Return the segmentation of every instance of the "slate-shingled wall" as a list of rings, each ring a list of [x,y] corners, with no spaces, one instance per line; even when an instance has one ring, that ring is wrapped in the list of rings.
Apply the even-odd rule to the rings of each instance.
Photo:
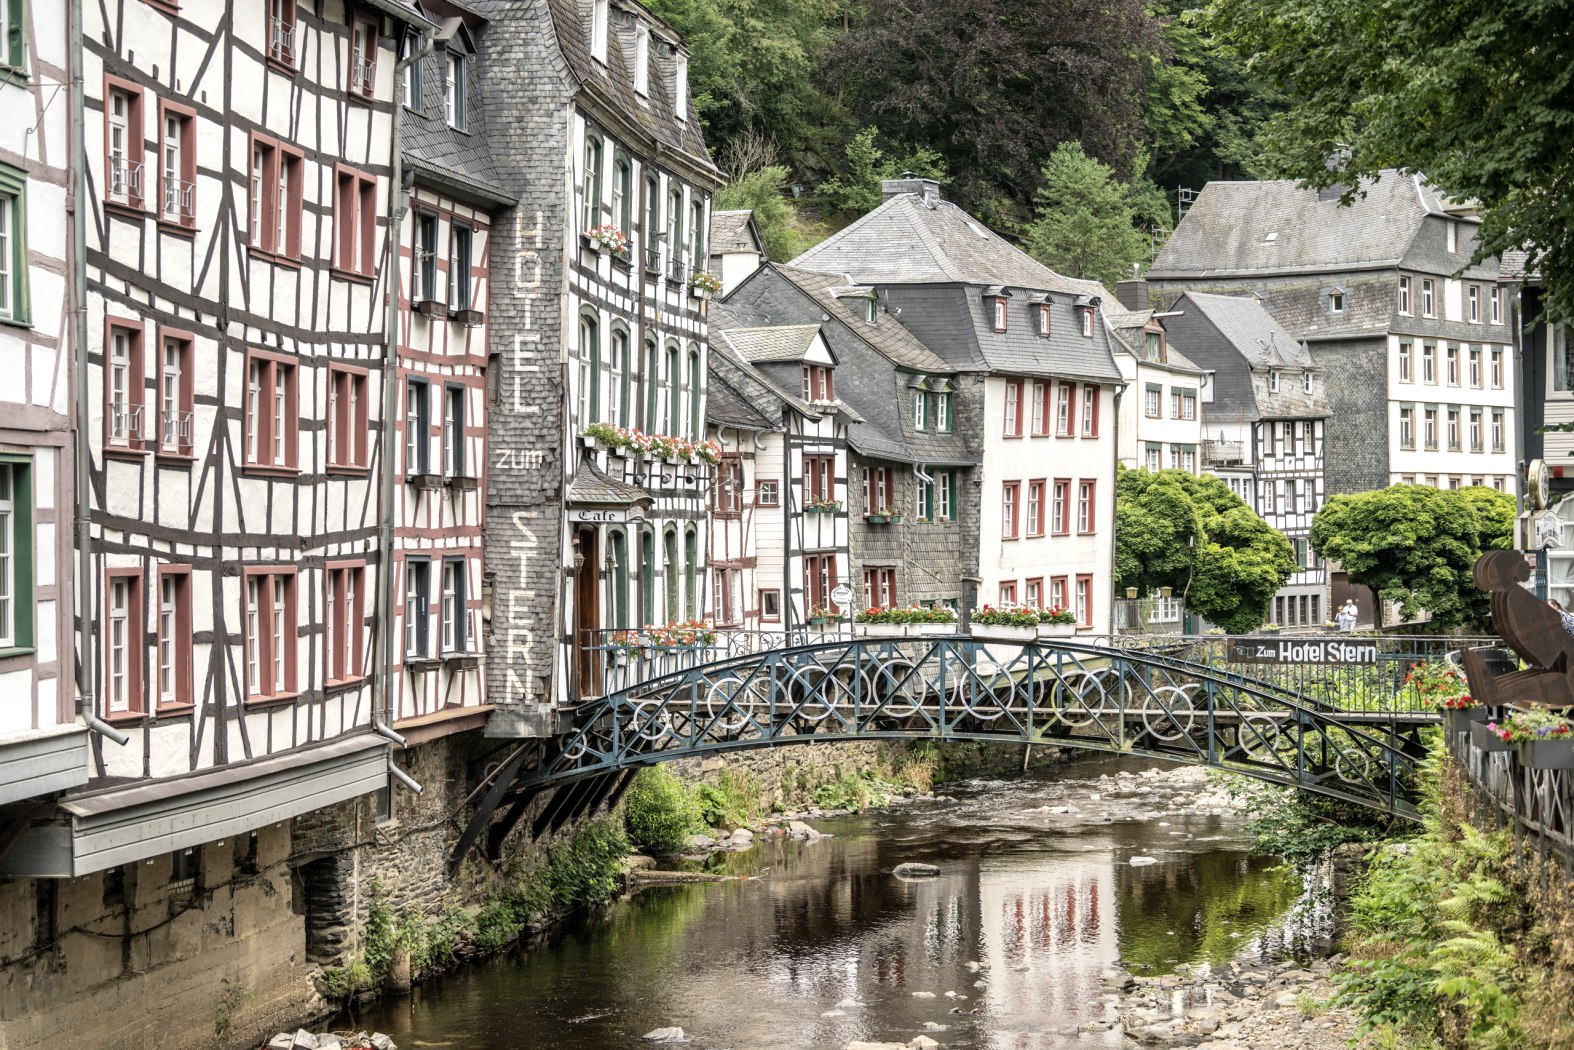
[[[521,714],[536,716],[534,731],[549,730],[542,715],[550,703],[560,584],[564,384],[561,361],[566,174],[570,74],[559,52],[545,1],[486,4],[492,22],[481,42],[482,98],[494,156],[509,187],[522,202],[518,208],[500,213],[492,230],[491,259],[488,502],[486,524],[486,570],[492,595],[488,643],[488,696],[495,704],[526,704]],[[514,720],[495,714],[499,730]]]

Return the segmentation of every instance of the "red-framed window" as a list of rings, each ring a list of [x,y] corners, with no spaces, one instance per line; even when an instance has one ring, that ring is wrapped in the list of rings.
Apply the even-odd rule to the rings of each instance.
[[[804,503],[815,502],[823,502],[834,498],[835,486],[835,457],[830,455],[804,455],[803,460]]]
[[[351,22],[349,78],[347,89],[352,98],[373,98],[375,90],[378,48],[378,25],[369,17],[355,16]]]
[[[893,471],[884,466],[863,468],[862,477],[864,514],[869,515],[888,513],[895,507]]]
[[[1021,483],[1016,481],[1002,483],[1002,539],[1016,539],[1019,535],[1019,523]]]
[[[1093,584],[1093,575],[1077,575],[1075,586],[1075,614],[1078,625],[1085,627],[1092,626]]]
[[[1049,586],[1049,608],[1056,610],[1062,610],[1068,607],[1067,602],[1069,587],[1069,578],[1065,576],[1052,577]]]
[[[999,585],[999,604],[1003,606],[1015,605],[1017,601],[1017,583],[1013,580],[1008,581],[1001,581]]]
[[[830,366],[804,364],[802,368],[802,381],[803,399],[810,402],[831,401],[835,400],[833,374],[833,370]]]
[[[367,398],[368,374],[365,369],[335,364],[328,369],[328,465],[334,468],[363,470],[368,467],[369,408]]]
[[[268,0],[266,28],[269,60],[293,72],[297,64],[296,0]]]
[[[155,615],[156,637],[156,706],[161,710],[187,707],[193,703],[192,613],[191,606],[191,575],[189,566],[161,566],[158,571]]]
[[[1076,404],[1076,384],[1061,381],[1057,387],[1055,432],[1057,436],[1066,437],[1073,436]]]
[[[1045,532],[1045,515],[1047,510],[1045,500],[1047,484],[1045,479],[1029,480],[1027,484],[1025,534],[1030,537],[1043,536]]]
[[[741,622],[741,602],[739,598],[739,588],[741,580],[741,569],[733,566],[721,566],[713,563],[711,567],[714,588],[712,612],[716,625],[735,626]]]
[[[1082,310],[1082,335],[1086,338],[1092,338],[1093,334],[1094,308],[1085,306]]]
[[[296,574],[293,568],[245,568],[241,598],[245,664],[245,696],[248,701],[280,699],[296,694]]]
[[[1089,384],[1083,387],[1083,396],[1081,426],[1081,433],[1083,437],[1098,437],[1100,398],[1100,391],[1098,386]]]
[[[106,570],[103,609],[104,648],[103,683],[104,708],[110,718],[142,715],[146,709],[143,685],[145,657],[143,622],[144,613],[142,571],[138,568],[117,568]]]
[[[375,268],[375,241],[377,210],[376,177],[340,164],[336,169],[336,186],[334,210],[335,251],[334,266],[344,273],[371,277]]]
[[[248,182],[249,248],[290,260],[298,260],[301,252],[301,217],[303,205],[304,155],[297,147],[253,132],[249,140]]]
[[[838,582],[837,577],[836,556],[832,554],[804,555],[804,591],[807,610],[831,608],[831,594]]]
[[[104,351],[104,440],[106,448],[141,452],[152,429],[145,413],[144,329],[140,322],[110,316],[106,320]]]
[[[865,602],[868,606],[876,608],[893,608],[898,604],[897,589],[897,570],[893,567],[878,567],[863,569]]]
[[[298,410],[297,367],[291,358],[270,352],[253,349],[248,351],[246,360],[245,439],[245,465],[276,469],[296,469],[298,462],[299,417]]]
[[[194,364],[194,333],[162,326],[158,333],[157,428],[157,453],[161,456],[190,458],[193,453],[194,396],[193,372]]]
[[[1023,379],[1010,379],[1005,382],[1004,395],[1003,436],[1009,438],[1022,437],[1022,420],[1024,385]]]
[[[1045,339],[1051,335],[1051,305],[1046,302],[1037,305],[1038,319],[1038,334]]]
[[[1042,577],[1025,579],[1023,586],[1023,604],[1036,609],[1044,608],[1043,604],[1044,592],[1044,581]]]
[[[365,561],[329,561],[325,567],[325,655],[324,664],[327,683],[331,686],[364,678],[364,658]]]
[[[159,179],[158,214],[160,221],[187,229],[195,227],[196,151],[195,130],[195,110],[190,107],[162,99],[160,103],[158,175]]]
[[[741,459],[736,455],[723,455],[718,466],[717,478],[712,490],[711,509],[720,516],[735,517],[740,514],[743,503],[743,473]]]
[[[1070,488],[1071,483],[1069,479],[1056,479],[1053,484],[1050,518],[1050,529],[1053,534],[1062,535],[1068,534],[1070,530],[1069,510]]]
[[[1001,333],[1007,331],[1008,322],[1007,301],[1003,298],[991,297],[992,325],[994,332]]]
[[[1092,533],[1096,526],[1096,480],[1084,479],[1078,483],[1077,532],[1084,534]]]
[[[1033,437],[1046,436],[1048,432],[1049,407],[1048,384],[1041,381],[1034,381],[1030,389],[1030,421],[1029,432]]]
[[[128,208],[141,210],[146,208],[148,182],[144,166],[145,136],[142,88],[134,82],[106,74],[104,79],[105,158],[103,198],[106,202]]]

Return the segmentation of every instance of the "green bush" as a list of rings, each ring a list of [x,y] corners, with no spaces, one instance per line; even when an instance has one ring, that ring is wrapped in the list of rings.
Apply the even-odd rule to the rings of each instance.
[[[761,789],[758,779],[747,771],[729,769],[721,774],[714,784],[701,784],[698,789],[697,799],[702,819],[707,826],[714,828],[730,828],[750,824],[762,810]]]
[[[638,771],[626,797],[625,824],[629,838],[640,846],[660,852],[674,852],[686,845],[689,835],[702,826],[700,808],[692,791],[670,771],[660,766],[651,766]]]

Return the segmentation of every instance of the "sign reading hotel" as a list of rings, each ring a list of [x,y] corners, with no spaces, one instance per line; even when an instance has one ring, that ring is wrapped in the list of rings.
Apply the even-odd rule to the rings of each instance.
[[[1235,638],[1229,642],[1229,658],[1234,663],[1338,664],[1375,665],[1378,661],[1378,647],[1375,643],[1350,641],[1337,639],[1319,640],[1291,639]]]

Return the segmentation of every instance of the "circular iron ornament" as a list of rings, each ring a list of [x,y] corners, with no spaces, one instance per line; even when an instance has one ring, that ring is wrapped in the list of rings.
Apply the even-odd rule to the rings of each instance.
[[[1194,732],[1198,715],[1186,690],[1193,687],[1159,686],[1143,698],[1139,709],[1143,725],[1149,734],[1160,741],[1173,742],[1186,738]]]
[[[761,695],[762,685],[757,676],[748,686],[734,674],[708,683],[704,704],[708,715],[707,722],[712,728],[728,735],[736,733],[751,721],[757,703],[764,703],[766,698]]]
[[[647,698],[630,702],[630,718],[627,729],[640,739],[653,743],[659,742],[672,732],[671,716],[659,699]]]

